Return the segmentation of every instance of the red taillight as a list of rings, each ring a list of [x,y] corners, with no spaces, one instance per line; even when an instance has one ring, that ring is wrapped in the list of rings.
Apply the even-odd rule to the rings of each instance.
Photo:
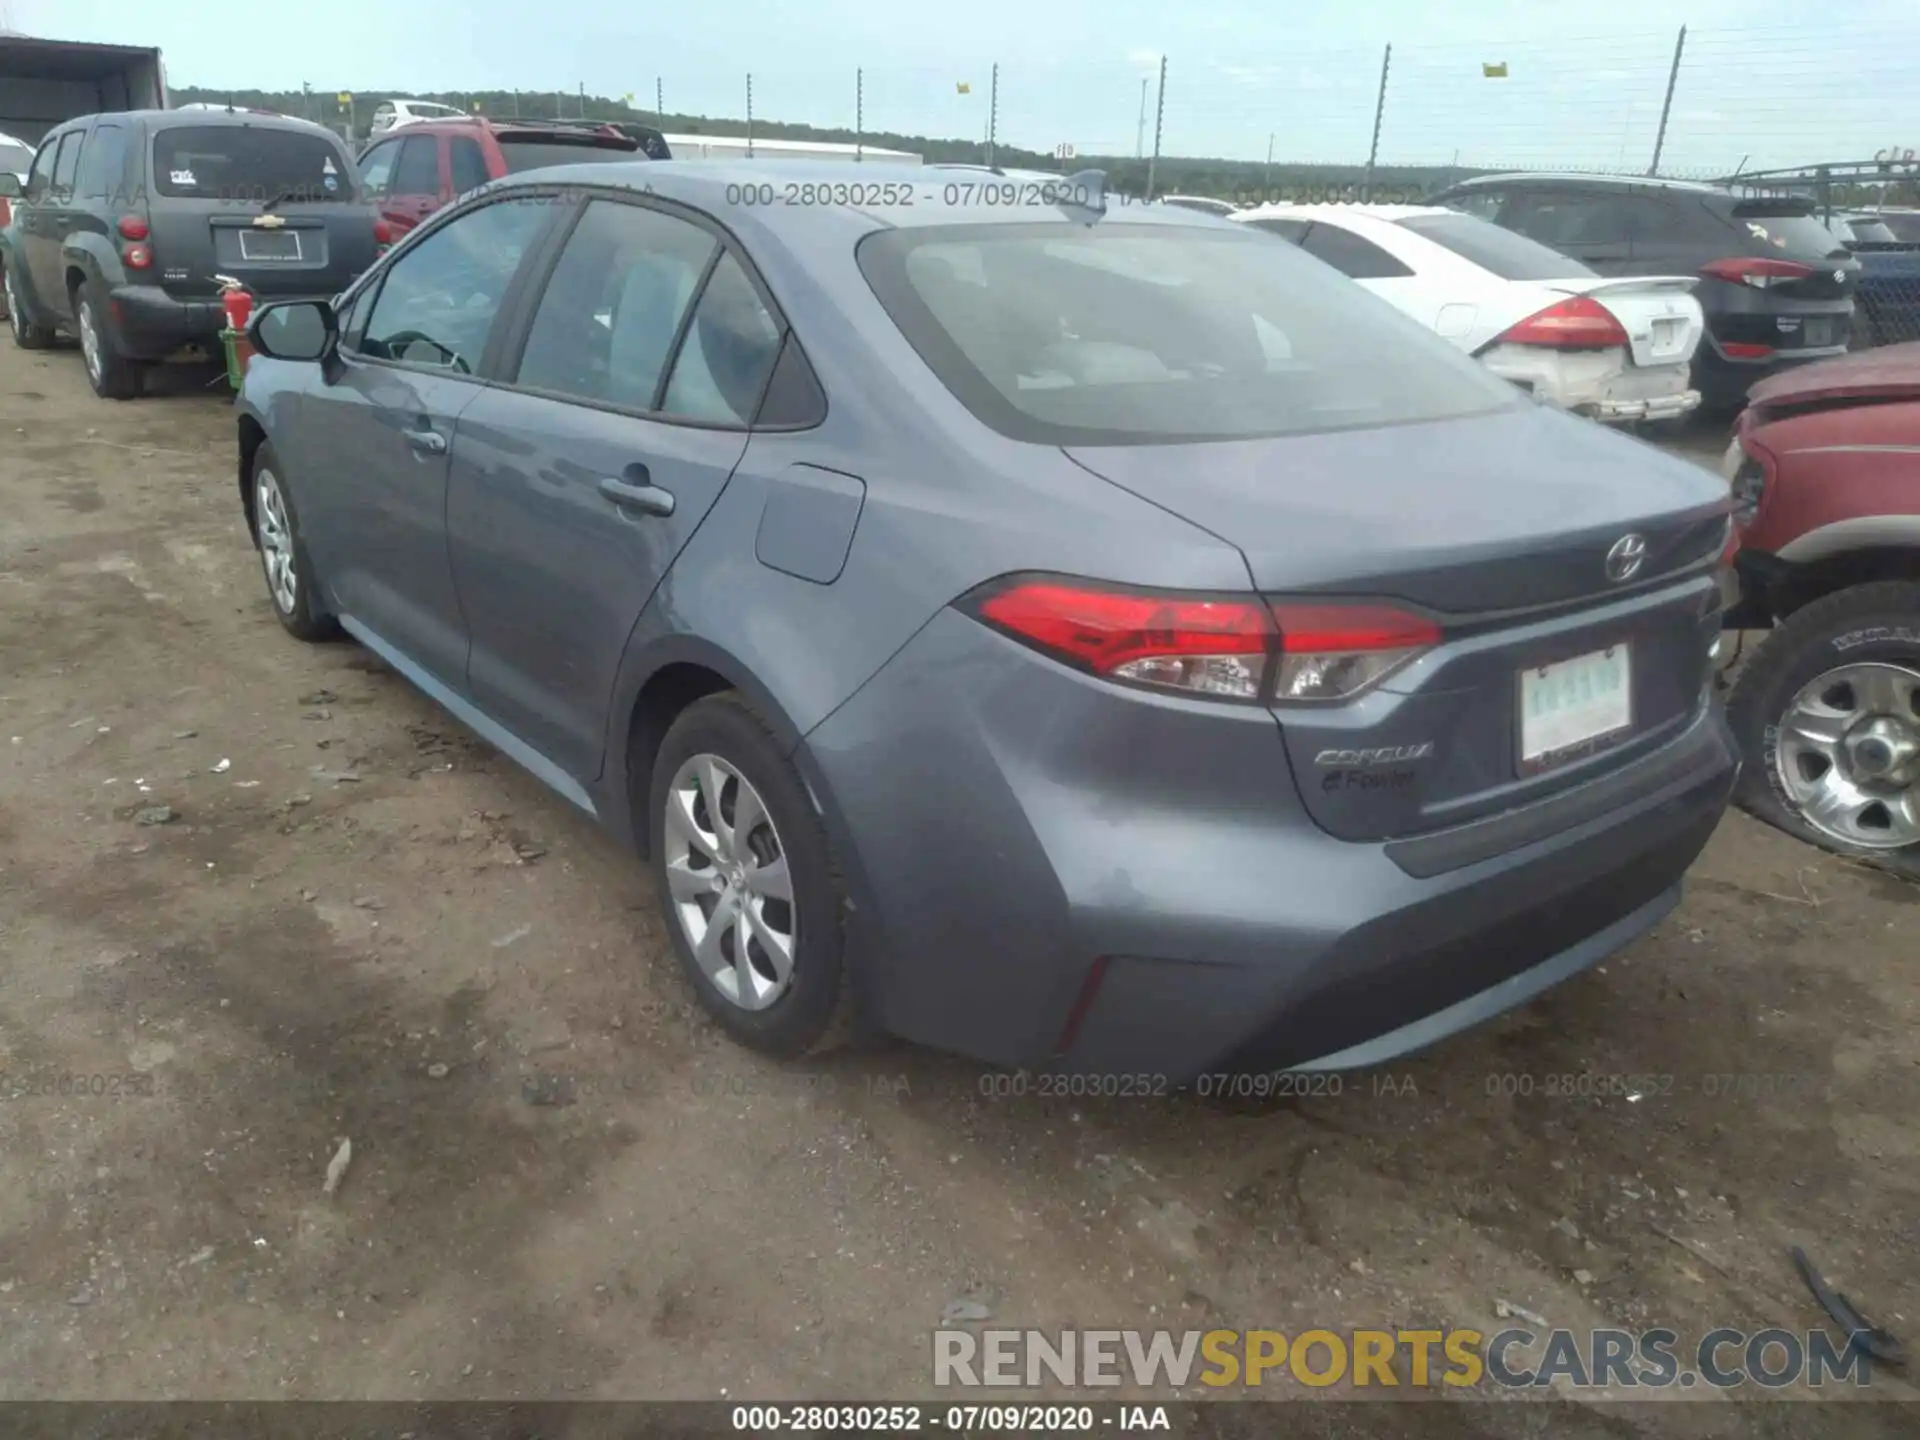
[[[1778,284],[1804,279],[1814,274],[1812,266],[1798,262],[1765,257],[1737,256],[1713,261],[1701,267],[1701,274],[1726,281],[1763,289]]]
[[[150,229],[146,220],[138,215],[122,215],[117,222],[118,233],[125,239],[132,241],[142,241],[149,238]]]
[[[1423,650],[1437,644],[1443,636],[1439,625],[1423,617],[1378,604],[1304,604],[1277,602],[1271,607],[1281,638],[1281,657],[1273,686],[1276,701],[1342,700],[1365,690]]]
[[[392,228],[385,219],[376,219],[374,223],[374,238],[377,246],[384,247],[392,243]]]
[[[150,267],[152,263],[152,253],[150,247],[144,244],[134,244],[126,247],[122,253],[123,262],[128,269],[143,270]]]
[[[1499,336],[1494,343],[1539,346],[1562,349],[1590,349],[1626,346],[1629,342],[1627,333],[1616,317],[1597,301],[1585,296],[1574,296],[1549,307],[1520,322]]]
[[[1729,358],[1744,359],[1765,359],[1774,353],[1773,347],[1765,344],[1740,342],[1721,342],[1720,348]]]
[[[1234,699],[1257,700],[1269,657],[1278,639],[1266,608],[1256,600],[1218,599],[1100,588],[1077,582],[1029,579],[997,589],[978,602],[974,612],[984,621],[1066,662],[1099,675],[1159,687]]]
[[[1064,579],[1025,578],[994,585],[967,605],[979,619],[1063,662],[1107,678],[1213,698],[1289,702],[1336,700],[1354,696],[1442,637],[1439,627],[1424,618],[1377,604],[1291,603],[1120,589]]]

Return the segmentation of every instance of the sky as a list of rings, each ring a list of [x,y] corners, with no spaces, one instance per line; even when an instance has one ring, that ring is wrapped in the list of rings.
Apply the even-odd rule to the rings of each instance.
[[[1147,0],[1058,0],[1050,6],[981,0],[931,19],[899,0],[818,0],[809,6],[728,0],[681,6],[543,6],[518,0],[331,0],[323,7],[280,5],[237,21],[235,7],[203,0],[0,0],[0,27],[56,38],[161,46],[171,86],[437,91],[512,89],[627,95],[648,109],[658,86],[670,111],[741,117],[750,73],[756,116],[852,127],[860,69],[866,128],[947,136],[984,136],[998,63],[997,137],[1025,148],[1113,154],[1151,151],[1158,107],[1162,153],[1264,159],[1363,163],[1371,143],[1384,45],[1393,45],[1379,147],[1381,162],[1645,169],[1651,158],[1680,23],[1688,25],[1664,147],[1662,173],[1706,173],[1868,157],[1886,145],[1920,150],[1920,5],[1910,0],[1608,0],[1603,6],[1556,0],[1378,0],[1370,6]],[[1157,107],[1160,56],[1168,60],[1165,100]],[[1507,77],[1487,78],[1481,67],[1501,62]]]

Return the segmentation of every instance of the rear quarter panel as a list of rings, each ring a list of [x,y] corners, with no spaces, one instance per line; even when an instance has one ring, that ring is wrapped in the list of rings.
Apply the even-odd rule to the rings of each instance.
[[[942,607],[989,578],[1031,568],[1173,588],[1248,591],[1252,579],[1234,547],[1073,464],[1056,448],[1004,440],[972,418],[929,371],[873,297],[854,260],[854,242],[872,224],[809,226],[782,235],[746,209],[716,216],[745,243],[805,347],[828,399],[827,419],[812,431],[755,434],[726,488],[640,617],[626,651],[610,711],[604,800],[609,808],[627,801],[626,733],[639,691],[662,666],[691,658],[744,683],[790,749],[848,699]],[[771,568],[755,551],[762,515],[800,463],[855,478],[866,491],[844,567],[825,585]]]

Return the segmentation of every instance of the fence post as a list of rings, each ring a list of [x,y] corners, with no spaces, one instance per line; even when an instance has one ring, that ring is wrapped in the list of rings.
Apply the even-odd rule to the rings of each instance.
[[[1387,43],[1383,57],[1372,137],[1361,194],[1363,203],[1371,200],[1371,185],[1376,162],[1387,91],[1391,54],[1391,44]]]
[[[1160,156],[1163,133],[1165,85],[1167,65],[1167,58],[1163,53],[1160,59],[1155,115],[1155,134],[1152,153],[1148,165],[1145,201],[1149,203],[1153,200],[1157,170],[1157,163]]]
[[[754,158],[753,135],[752,75],[748,72],[746,78],[746,126],[747,158]]]
[[[856,162],[863,160],[863,140],[864,136],[863,113],[863,67],[856,70]]]
[[[1687,31],[1686,26],[1682,25],[1678,32],[1651,162],[1648,172],[1649,177],[1657,176],[1672,102],[1676,86],[1678,69],[1681,62]]]
[[[995,141],[997,137],[997,96],[998,66],[996,61],[991,68],[990,93],[990,103],[985,152],[985,161],[988,168],[993,168]]]
[[[660,124],[664,126],[663,78],[656,75],[656,117]]]

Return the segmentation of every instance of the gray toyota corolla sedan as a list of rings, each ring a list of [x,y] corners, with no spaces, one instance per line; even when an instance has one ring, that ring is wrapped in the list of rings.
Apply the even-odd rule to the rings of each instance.
[[[1728,494],[1713,474],[1540,405],[1296,247],[1202,214],[1100,199],[1097,175],[1051,183],[966,169],[680,163],[578,167],[499,182],[423,225],[336,303],[266,307],[238,411],[240,493],[280,621],[301,640],[345,631],[649,861],[690,983],[734,1037],[788,1056],[865,1027],[990,1060],[1169,1084],[1226,1067],[1352,1068],[1407,1052],[1522,1001],[1603,958],[1665,916],[1726,801],[1736,764],[1710,685]]]

